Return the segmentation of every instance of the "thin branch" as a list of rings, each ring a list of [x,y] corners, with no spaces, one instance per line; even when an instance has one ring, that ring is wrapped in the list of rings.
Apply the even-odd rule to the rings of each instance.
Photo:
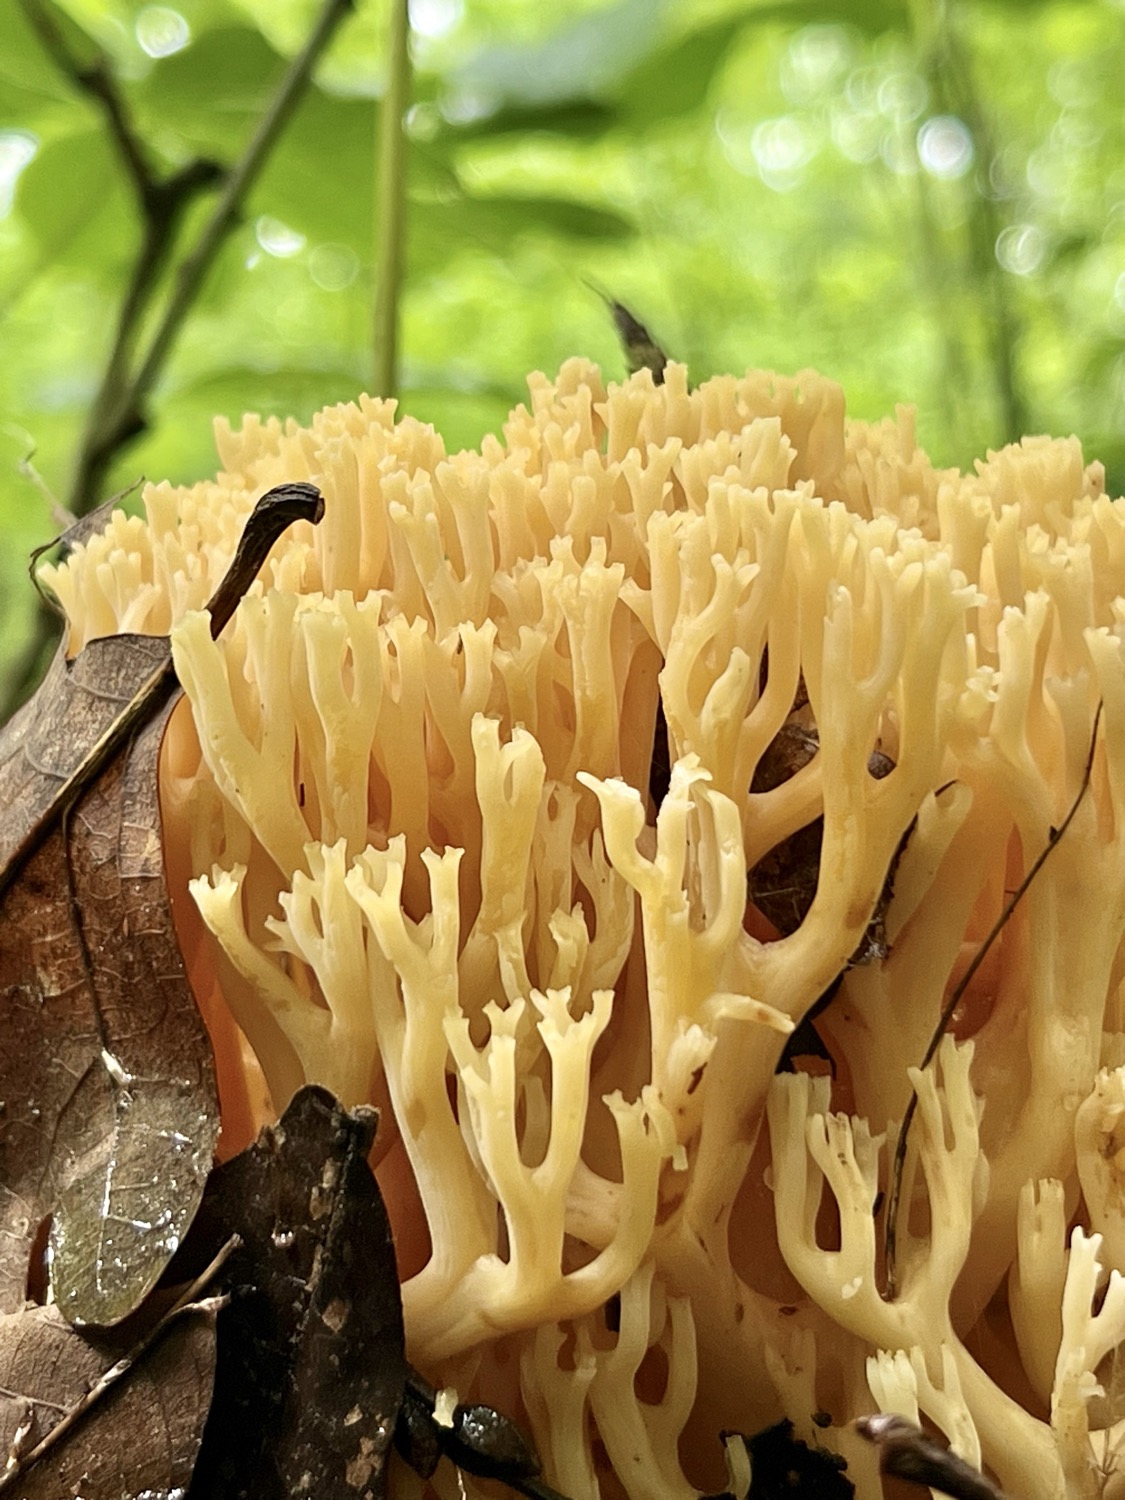
[[[96,507],[108,473],[124,447],[147,427],[147,401],[209,270],[323,52],[354,0],[328,0],[303,51],[294,59],[240,161],[225,176],[222,193],[196,243],[179,266],[172,291],[141,361],[136,363],[136,341],[167,264],[185,207],[194,196],[223,177],[222,169],[207,160],[194,161],[163,182],[152,177],[124,105],[103,62],[88,68],[75,58],[41,0],[20,0],[29,20],[61,70],[102,103],[140,201],[142,240],[118,316],[113,344],[83,433],[70,491],[69,510],[78,517]],[[37,680],[55,628],[52,616],[40,609],[31,638],[13,672],[5,696],[8,715],[22,702]]]
[[[406,204],[406,155],[405,116],[409,102],[411,80],[409,8],[407,0],[392,0],[389,34],[390,75],[380,114],[380,124],[375,231],[377,255],[375,320],[374,324],[375,394],[390,398],[397,393],[399,315],[404,253]]]
[[[920,1065],[922,1071],[930,1065],[947,1030],[957,1006],[984,960],[1074,818],[1090,785],[1103,703],[1099,700],[1095,713],[1085,765],[1079,788],[1061,824],[1050,829],[1048,839],[988,933],[965,972],[946,1002]],[[893,1301],[897,1293],[897,1226],[908,1137],[918,1105],[918,1095],[915,1089],[906,1108],[896,1144],[889,1187],[885,1228],[886,1300]]]
[[[74,53],[46,0],[19,0],[26,18],[59,70],[103,111],[111,137],[135,195],[141,223],[141,242],[121,304],[112,347],[87,419],[75,467],[70,499],[71,513],[80,517],[97,504],[104,475],[119,444],[142,428],[142,422],[112,444],[105,443],[108,416],[115,410],[125,385],[138,329],[152,301],[186,207],[198,193],[218,182],[223,170],[211,161],[196,159],[164,180],[157,174],[104,54],[96,53],[89,63]]]
[[[228,176],[219,199],[196,244],[177,270],[174,289],[143,361],[122,404],[122,417],[126,424],[140,414],[185,319],[222,244],[238,218],[244,202],[298,102],[316,64],[345,14],[352,9],[353,0],[328,0],[303,50],[294,60],[241,159]]]
[[[104,62],[85,70],[74,58],[39,0],[20,0],[52,55],[76,82],[100,99],[120,131],[117,140],[141,202],[146,229],[121,310],[113,348],[91,413],[77,463],[70,510],[78,516],[94,506],[107,471],[123,446],[147,427],[146,403],[183,323],[222,244],[237,219],[245,199],[297,103],[313,69],[352,0],[328,0],[303,51],[293,61],[241,159],[227,175],[213,214],[176,273],[174,287],[139,366],[130,374],[135,336],[166,262],[183,209],[192,196],[216,181],[221,171],[210,162],[193,162],[163,183],[153,177]]]
[[[185,1312],[209,1310],[208,1304],[198,1301],[200,1294],[216,1277],[229,1257],[242,1244],[237,1236],[232,1236],[223,1246],[202,1273],[184,1290],[171,1307],[125,1356],[104,1372],[85,1394],[69,1409],[64,1417],[32,1448],[24,1454],[0,1476],[0,1494],[8,1489],[38,1461],[61,1442],[100,1400],[134,1368],[164,1334],[175,1319]],[[222,1299],[213,1299],[212,1305],[221,1305]]]
[[[141,207],[145,212],[148,194],[157,178],[149,163],[141,138],[132,125],[123,99],[117,89],[105,57],[99,51],[92,62],[86,64],[72,52],[49,8],[39,0],[19,0],[21,8],[44,48],[60,71],[69,78],[79,90],[87,94],[104,112],[112,137],[124,163]]]
[[[147,426],[143,412],[137,411],[133,422],[118,424],[113,421],[128,386],[128,371],[135,352],[135,339],[168,260],[184,210],[195,195],[222,179],[222,169],[216,164],[203,160],[191,163],[164,184],[153,184],[146,198],[147,207],[142,240],[121,305],[112,348],[90,412],[79,453],[72,488],[71,511],[79,517],[98,504],[104,479],[118,450]]]

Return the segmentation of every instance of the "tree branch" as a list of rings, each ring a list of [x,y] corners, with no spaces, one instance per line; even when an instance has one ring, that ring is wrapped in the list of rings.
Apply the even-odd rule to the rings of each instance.
[[[273,147],[289,119],[316,64],[346,12],[352,9],[353,0],[328,0],[302,52],[294,60],[241,159],[228,176],[216,207],[197,243],[178,268],[174,290],[142,364],[132,382],[123,407],[139,413],[160,372],[180,328],[224,240],[238,218],[242,206]]]
[[[70,488],[68,508],[76,518],[96,507],[109,470],[126,445],[148,426],[147,403],[182,326],[202,288],[204,280],[271,151],[294,110],[316,64],[353,0],[327,0],[305,47],[292,62],[240,160],[225,174],[215,163],[198,159],[162,181],[151,171],[145,148],[103,57],[88,65],[74,55],[45,0],[18,0],[28,20],[60,71],[100,104],[137,199],[141,220],[141,241],[118,316],[112,347],[85,427]],[[222,179],[223,187],[211,216],[177,270],[171,292],[142,357],[136,356],[137,337],[165,270],[185,208],[196,195]],[[56,627],[52,615],[40,609],[32,639],[14,670],[3,707],[9,714],[33,688]]]
[[[105,444],[106,420],[119,402],[134,349],[135,336],[154,295],[187,205],[198,193],[215,184],[223,176],[220,166],[200,158],[163,180],[157,174],[104,54],[96,53],[88,63],[73,51],[46,0],[20,0],[21,8],[48,55],[77,90],[89,96],[105,115],[110,135],[134,192],[141,221],[141,242],[120,309],[112,348],[90,411],[76,463],[69,504],[72,515],[81,516],[98,504],[102,479],[120,443]]]
[[[142,213],[147,213],[149,193],[156,183],[156,174],[152,171],[141,139],[131,122],[123,99],[117,89],[105,57],[99,52],[91,63],[85,63],[72,52],[56,20],[42,0],[19,0],[21,8],[44,48],[62,74],[68,77],[79,91],[87,94],[102,110],[106,117],[110,132],[134,188]]]
[[[123,447],[147,427],[147,401],[217,253],[236,222],[244,202],[297,103],[322,52],[354,0],[328,0],[307,43],[294,60],[240,160],[227,175],[217,203],[194,248],[188,252],[178,268],[172,292],[143,359],[130,377],[125,375],[124,360],[111,361],[83,443],[74,488],[82,503],[76,514],[95,503],[108,470]],[[134,285],[143,269],[149,281],[159,272],[162,255],[156,254],[154,268],[143,267],[144,247],[135,268]],[[123,345],[133,332],[134,320],[118,336]],[[123,325],[128,311],[128,299],[122,310]]]
[[[129,366],[134,355],[136,335],[168,261],[184,211],[193,197],[222,179],[223,171],[217,164],[198,159],[163,183],[151,185],[141,241],[118,316],[113,344],[83,434],[71,487],[70,508],[75,517],[85,515],[99,503],[104,479],[119,449],[147,426],[143,411],[126,431],[112,420],[129,385]]]

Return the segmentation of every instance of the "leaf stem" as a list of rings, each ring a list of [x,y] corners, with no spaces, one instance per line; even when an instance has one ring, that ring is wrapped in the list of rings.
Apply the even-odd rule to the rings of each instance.
[[[389,78],[380,113],[380,135],[377,167],[375,235],[377,270],[374,327],[374,394],[387,398],[397,395],[399,315],[403,271],[406,207],[406,153],[405,120],[411,85],[409,0],[391,0],[389,31]]]

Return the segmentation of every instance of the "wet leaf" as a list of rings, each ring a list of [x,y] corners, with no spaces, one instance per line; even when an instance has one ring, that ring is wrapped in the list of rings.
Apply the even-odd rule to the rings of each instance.
[[[3,1462],[9,1462],[10,1493],[22,1500],[55,1500],[78,1494],[85,1500],[132,1500],[141,1494],[159,1500],[183,1494],[193,1472],[211,1400],[215,1360],[215,1311],[212,1304],[184,1309],[88,1412],[17,1478],[14,1466],[52,1432],[121,1359],[130,1359],[134,1337],[121,1330],[94,1334],[69,1327],[58,1309],[36,1307],[0,1320],[0,1494],[5,1491]]]
[[[277,1125],[266,1129],[252,1147],[214,1173],[178,1265],[187,1275],[234,1233],[243,1241],[227,1263],[231,1302],[222,1314],[215,1398],[189,1500],[307,1500],[370,1500],[385,1493],[384,1468],[404,1388],[403,1322],[392,1240],[382,1200],[367,1160],[378,1117],[367,1107],[345,1114],[325,1090],[311,1086],[298,1093]]]
[[[164,878],[157,787],[159,744],[178,689],[166,639],[123,635],[93,642],[71,663],[59,652],[40,691],[0,733],[0,1034],[0,1310],[17,1310],[25,1300],[31,1251],[43,1220],[50,1214],[54,1298],[71,1321],[112,1325],[136,1308],[159,1278],[189,1224],[211,1163],[219,1119],[209,1042],[188,986],[177,946]],[[248,524],[234,562],[211,603],[213,632],[220,630],[282,529],[323,502],[312,486],[286,486],[263,498]]]
[[[0,1296],[9,1310],[24,1302],[29,1252],[42,1217],[52,1213],[52,1277],[57,1301],[72,1320],[110,1324],[127,1315],[154,1285],[190,1220],[210,1164],[219,1124],[209,1044],[179,957],[164,880],[156,781],[159,747],[171,703],[167,701],[125,754],[120,752],[20,867],[0,909],[0,1020],[7,1043],[0,1058],[0,1095],[6,1104],[0,1140],[0,1216],[8,1232],[0,1242]],[[126,639],[93,643],[74,667],[57,658],[47,682],[38,733],[0,772],[0,800],[19,813],[38,808],[56,774],[66,777],[56,753],[95,734],[105,712],[120,712],[131,674],[149,673],[168,656],[165,640]],[[1,789],[17,775],[13,760],[41,773],[13,803]]]

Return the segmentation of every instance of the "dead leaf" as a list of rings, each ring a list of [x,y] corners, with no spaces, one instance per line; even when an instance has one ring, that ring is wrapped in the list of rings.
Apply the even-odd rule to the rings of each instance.
[[[112,1325],[137,1307],[158,1279],[191,1221],[210,1163],[219,1122],[210,1045],[188,985],[176,943],[163,867],[156,769],[164,723],[178,691],[166,639],[123,635],[94,642],[71,664],[59,653],[41,689],[0,734],[0,1034],[0,1310],[22,1307],[28,1278],[28,1259],[44,1217],[51,1214],[51,1278],[55,1298],[69,1320]],[[210,604],[213,634],[220,631],[278,536],[295,518],[316,519],[323,502],[312,485],[281,486],[259,501],[228,572]]]
[[[648,330],[627,307],[592,280],[587,280],[587,285],[604,303],[611,316],[626,360],[629,375],[646,368],[652,373],[654,385],[662,385],[668,358]]]
[[[232,1297],[220,1320],[215,1399],[188,1500],[308,1500],[374,1500],[385,1493],[385,1461],[402,1401],[405,1375],[403,1322],[393,1245],[382,1199],[367,1160],[378,1118],[371,1108],[345,1113],[325,1090],[310,1086],[297,1093],[278,1125],[266,1128],[253,1146],[213,1173],[195,1223],[175,1267],[177,1276],[187,1275],[234,1234],[243,1242],[231,1256],[224,1276]]]
[[[104,529],[113,511],[142,487],[145,480],[141,477],[88,512],[75,518],[55,501],[53,508],[58,519],[64,521],[64,529],[50,541],[37,547],[31,552],[28,565],[28,574],[42,601],[55,613],[64,613],[59,604],[43,585],[38,576],[38,564],[43,557],[58,548],[60,557],[66,557],[79,545],[84,543]]]
[[[119,1382],[5,1491],[16,1500],[57,1500],[81,1496],[83,1500],[131,1500],[142,1495],[161,1500],[184,1494],[195,1464],[211,1400],[215,1360],[215,1308],[205,1305],[183,1310]],[[58,1309],[35,1307],[0,1319],[0,1485],[3,1489],[4,1462],[11,1466],[52,1431],[120,1359],[130,1357],[132,1339],[121,1330],[94,1334],[69,1327]]]
[[[748,897],[785,937],[797,930],[813,904],[818,884],[823,840],[823,816],[819,816],[768,851],[748,873]],[[783,783],[812,761],[820,749],[817,732],[794,717],[786,721],[765,751],[755,771],[750,790],[753,794],[768,792]],[[849,962],[850,967],[885,959],[889,952],[885,935],[885,918],[893,893],[895,872],[909,836],[909,829],[898,845],[865,933]],[[878,781],[894,770],[894,762],[880,750],[873,750],[868,761],[868,774]]]

